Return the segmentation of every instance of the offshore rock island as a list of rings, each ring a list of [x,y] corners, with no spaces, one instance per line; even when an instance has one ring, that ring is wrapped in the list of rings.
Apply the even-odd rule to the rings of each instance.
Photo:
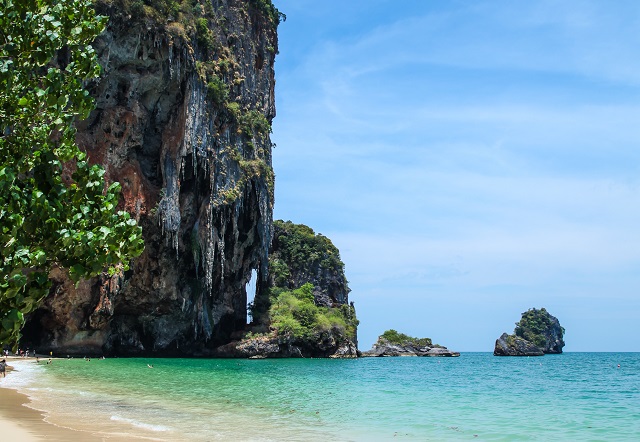
[[[92,162],[104,165],[107,182],[119,181],[123,187],[120,205],[142,225],[145,250],[132,264],[130,271],[73,284],[64,270],[52,271],[53,287],[42,306],[27,318],[22,341],[43,350],[72,355],[97,354],[128,356],[257,356],[356,355],[356,321],[337,248],[319,260],[305,259],[306,266],[295,265],[293,260],[316,252],[308,248],[292,253],[293,248],[282,245],[288,235],[277,234],[273,243],[274,173],[272,169],[271,121],[275,117],[274,62],[278,51],[277,26],[283,17],[269,0],[160,1],[96,0],[96,12],[110,18],[106,29],[93,44],[103,68],[101,77],[87,86],[96,101],[96,107],[87,120],[79,122],[77,140]],[[259,337],[252,346],[268,340],[267,350],[256,351],[234,344],[250,330]],[[252,326],[247,326],[247,287],[250,281],[256,286]],[[279,309],[270,305],[277,300]]]
[[[521,320],[517,323],[513,334],[511,336],[504,332],[496,341],[494,351],[494,356],[541,356],[547,354],[560,354],[565,344],[563,340],[564,328],[560,326],[558,319],[547,312],[545,308],[538,309],[532,308],[522,314]]]
[[[459,352],[452,351],[443,346],[437,344],[433,344],[431,338],[414,338],[392,329],[386,331],[379,337],[370,350],[362,353],[362,357],[378,357],[401,356],[451,357],[456,357],[461,356]]]

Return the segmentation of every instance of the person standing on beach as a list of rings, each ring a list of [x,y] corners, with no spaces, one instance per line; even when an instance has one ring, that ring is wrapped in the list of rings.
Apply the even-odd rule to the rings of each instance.
[[[6,359],[3,359],[0,363],[0,374],[4,377],[6,377]]]

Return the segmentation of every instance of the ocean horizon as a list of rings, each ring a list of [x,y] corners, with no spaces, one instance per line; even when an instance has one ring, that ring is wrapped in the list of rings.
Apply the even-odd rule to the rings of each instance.
[[[211,359],[114,358],[102,360],[55,359],[51,365],[22,362],[0,385],[15,389],[31,397],[30,406],[45,413],[46,420],[56,425],[107,435],[124,435],[159,440],[245,440],[258,441],[283,440],[366,441],[403,440],[640,440],[640,353],[569,353],[539,357],[495,357],[489,352],[468,352],[457,358],[410,357],[343,359],[269,359],[257,360]]]

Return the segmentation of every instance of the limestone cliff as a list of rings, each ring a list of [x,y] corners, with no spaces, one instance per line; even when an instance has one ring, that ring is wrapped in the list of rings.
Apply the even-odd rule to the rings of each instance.
[[[42,307],[27,320],[23,341],[38,349],[68,354],[100,353],[126,355],[208,355],[246,325],[246,285],[254,270],[261,281],[266,281],[272,221],[274,175],[271,166],[270,121],[275,117],[274,92],[274,59],[277,52],[276,29],[280,16],[268,0],[151,1],[97,0],[97,12],[110,17],[107,29],[94,43],[104,70],[100,79],[88,86],[98,105],[87,120],[79,123],[78,142],[94,162],[104,164],[108,181],[120,181],[123,191],[122,206],[134,215],[143,228],[146,249],[127,273],[81,282],[76,288],[61,270],[53,272],[54,287]]]
[[[308,226],[278,220],[274,222],[274,236],[269,258],[269,277],[261,286],[251,307],[252,321],[249,332],[235,341],[218,349],[218,355],[228,357],[329,357],[352,358],[358,356],[357,343],[357,320],[354,306],[348,302],[349,289],[339,251],[327,237],[316,233]]]
[[[548,313],[545,308],[539,309],[532,308],[522,314],[521,320],[517,323],[513,335],[508,335],[504,333],[496,341],[494,351],[494,355],[499,356],[540,356],[546,354],[557,354],[562,353],[562,349],[565,344],[563,340],[564,329],[560,324],[557,318]]]

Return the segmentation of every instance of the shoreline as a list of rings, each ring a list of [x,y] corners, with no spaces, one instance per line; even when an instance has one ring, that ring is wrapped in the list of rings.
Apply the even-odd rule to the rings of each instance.
[[[123,442],[138,439],[136,435],[128,435],[125,430],[119,435],[95,433],[57,425],[48,421],[47,416],[50,410],[42,411],[30,406],[32,402],[28,395],[19,391],[13,386],[5,385],[4,379],[19,375],[21,364],[36,363],[36,357],[6,357],[7,365],[6,378],[0,378],[0,433],[3,439],[25,442],[53,441],[58,442],[69,441],[73,442],[96,441]],[[49,357],[40,357],[43,364]]]
[[[4,386],[3,377],[0,381],[0,425],[2,429],[3,438],[9,438],[27,442],[32,442],[46,440],[60,441],[69,440],[82,440],[84,435],[73,430],[67,429],[48,423],[45,418],[45,413],[28,406],[31,402],[29,396],[9,386]],[[7,377],[18,376],[19,365],[31,362],[35,362],[36,358],[7,357]]]
[[[81,440],[87,440],[84,434],[75,431],[62,428],[46,422],[44,413],[29,407],[30,400],[28,396],[8,387],[2,387],[0,390],[0,425],[3,438],[28,442],[34,442],[46,440],[50,441]]]

